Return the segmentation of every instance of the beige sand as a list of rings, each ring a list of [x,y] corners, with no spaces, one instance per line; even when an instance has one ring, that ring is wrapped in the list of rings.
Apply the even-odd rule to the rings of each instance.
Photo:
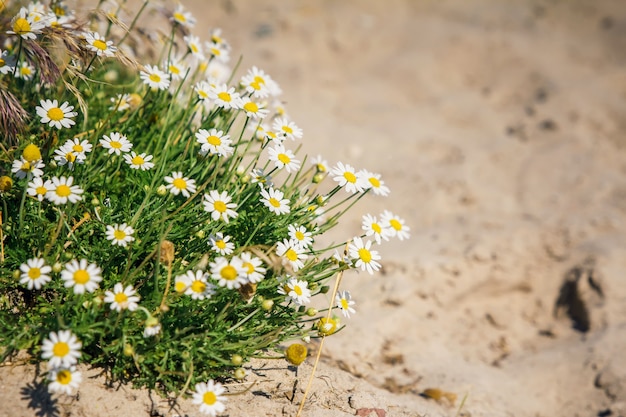
[[[621,1],[542,0],[370,1],[319,0],[306,2],[228,0],[217,2],[185,1],[198,17],[197,34],[206,37],[208,27],[219,27],[243,59],[242,70],[256,64],[281,83],[290,116],[305,130],[304,151],[381,173],[392,191],[389,199],[365,198],[330,239],[346,239],[359,232],[361,215],[389,209],[404,217],[413,230],[409,242],[387,242],[382,249],[384,274],[347,274],[343,287],[352,291],[358,311],[342,333],[328,339],[304,416],[612,416],[626,416],[626,234],[626,9]],[[0,367],[0,416],[99,416],[200,415],[188,400],[170,408],[164,399],[125,387],[105,387],[103,377],[86,378],[78,398],[55,397],[52,404],[33,382],[35,367]],[[247,393],[229,398],[228,416],[294,416],[311,368],[311,359],[295,373],[280,362],[254,363],[246,382],[257,382]],[[455,405],[419,396],[428,387],[457,394]],[[86,377],[99,372],[85,369]],[[230,390],[242,391],[248,384]]]

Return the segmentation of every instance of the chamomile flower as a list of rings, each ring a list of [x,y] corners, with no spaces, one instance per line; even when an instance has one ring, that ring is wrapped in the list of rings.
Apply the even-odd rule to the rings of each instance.
[[[211,84],[206,81],[199,81],[194,87],[194,89],[198,95],[198,98],[203,101],[208,100],[209,98],[209,89],[211,88]]]
[[[225,388],[219,383],[210,380],[206,383],[199,383],[195,385],[195,391],[193,395],[193,403],[199,405],[199,411],[210,416],[215,416],[225,411],[225,407],[224,403],[227,399],[222,395],[225,391]]]
[[[167,184],[166,187],[173,195],[178,195],[179,193],[186,197],[190,197],[191,193],[195,193],[196,189],[195,180],[184,177],[183,176],[182,172],[173,172],[170,176],[166,176],[164,179]]]
[[[58,367],[55,367],[50,370],[47,377],[49,382],[48,389],[49,393],[61,393],[71,395],[73,390],[77,389],[82,381],[82,374],[73,366],[62,366]]]
[[[140,301],[140,297],[136,295],[136,290],[130,285],[124,287],[122,283],[116,283],[112,291],[106,291],[105,293],[104,302],[111,304],[109,309],[120,312],[126,309],[130,311],[134,311],[139,307],[137,303]]]
[[[219,257],[215,259],[215,261],[210,263],[211,277],[218,281],[218,285],[222,287],[226,287],[229,289],[238,289],[242,285],[247,283],[246,276],[246,269],[244,269],[242,260],[238,257],[235,256],[229,260],[224,257]]]
[[[72,145],[68,146],[65,144],[59,148],[55,150],[54,155],[54,159],[59,166],[66,166],[71,170],[73,170],[75,164],[81,164],[85,162],[86,156],[82,153],[77,153],[74,151]]]
[[[124,94],[117,94],[115,97],[111,97],[110,100],[113,104],[109,109],[110,110],[124,111],[130,108],[131,107],[130,102],[130,94],[126,93]]]
[[[128,243],[129,243],[136,239],[133,237],[134,231],[132,227],[127,225],[125,222],[121,224],[107,225],[106,228],[106,238],[111,241],[112,246],[118,245],[124,247],[126,247]]]
[[[298,241],[294,240],[290,240],[284,239],[283,241],[277,243],[276,252],[277,255],[283,257],[284,261],[290,264],[294,271],[298,271],[300,269],[304,266],[304,261],[309,257],[304,253],[305,249],[300,245]]]
[[[189,271],[184,275],[180,275],[175,277],[175,283],[174,287],[176,292],[179,293],[185,293],[190,286],[192,282],[195,277],[194,274],[190,271]]]
[[[58,332],[51,332],[48,337],[49,338],[44,339],[41,349],[43,359],[47,359],[49,368],[64,367],[68,367],[77,363],[77,359],[81,356],[81,350],[82,344],[74,334],[68,330],[62,330]]]
[[[349,318],[350,314],[354,314],[356,311],[352,306],[356,303],[352,299],[349,291],[342,291],[337,293],[335,299],[336,305],[341,311],[344,317]]]
[[[355,267],[360,268],[364,271],[366,271],[370,274],[380,269],[381,265],[377,261],[381,259],[381,258],[377,251],[371,249],[372,242],[368,240],[364,242],[360,237],[354,237],[348,246],[349,256],[356,261]]]
[[[290,302],[292,301],[298,306],[307,304],[310,301],[311,293],[310,289],[308,289],[308,282],[304,280],[299,280],[296,278],[292,278],[288,277],[288,279],[278,287],[278,293],[282,295],[286,295],[286,302]]]
[[[100,139],[99,142],[105,150],[106,148],[109,154],[114,154],[119,155],[123,152],[128,152],[133,148],[133,144],[129,142],[126,136],[118,132],[113,132],[108,135],[103,135],[103,139]]]
[[[11,172],[19,179],[27,178],[28,179],[41,177],[43,173],[42,167],[44,169],[45,165],[41,160],[31,161],[26,160],[23,156],[19,159],[14,161],[13,160]]]
[[[390,189],[384,185],[384,181],[380,179],[382,175],[373,173],[366,170],[362,170],[357,173],[357,175],[364,179],[365,189],[372,189],[375,194],[382,196],[386,196],[390,193]]]
[[[172,15],[171,20],[175,23],[179,24],[184,27],[190,29],[195,25],[196,21],[191,12],[186,11],[183,6],[179,4],[174,11]]]
[[[31,65],[26,61],[22,61],[15,72],[14,73],[16,78],[20,78],[24,80],[30,80],[33,78],[35,71],[35,67]]]
[[[86,158],[86,154],[92,151],[92,145],[86,140],[82,140],[82,142],[79,138],[75,138],[69,140],[64,143],[64,147],[71,149],[75,153],[79,156]]]
[[[144,338],[152,337],[158,335],[161,331],[162,327],[159,321],[155,317],[151,317],[146,320],[143,335]]]
[[[324,173],[328,172],[328,164],[326,160],[321,156],[323,155],[319,155],[314,158],[313,157],[312,163],[315,167],[318,173]]]
[[[252,94],[256,98],[265,98],[271,95],[276,95],[280,93],[278,86],[272,79],[272,78],[263,71],[255,66],[254,66],[240,79],[240,84],[245,88],[247,92]]]
[[[15,60],[13,57],[8,55],[8,51],[0,49],[0,74],[6,75],[7,74],[14,71],[15,65]]]
[[[248,252],[243,252],[240,256],[243,264],[243,268],[245,272],[247,280],[252,283],[257,283],[261,281],[265,276],[266,270],[262,265],[262,261],[257,257]]]
[[[200,60],[204,60],[204,56],[202,46],[198,37],[196,36],[190,35],[188,36],[184,36],[184,40],[192,54],[196,58]]]
[[[223,63],[227,63],[230,59],[229,53],[229,49],[225,45],[224,43],[218,44],[212,42],[208,43],[208,41],[205,45],[207,54],[213,59],[217,60]]]
[[[247,117],[252,120],[256,120],[263,119],[268,116],[269,112],[264,106],[263,104],[252,101],[248,96],[242,98],[242,108],[245,112]]]
[[[381,216],[381,222],[387,229],[390,237],[396,237],[400,240],[408,239],[410,236],[409,232],[410,228],[406,226],[404,220],[387,210],[385,210]]]
[[[26,286],[30,290],[34,289],[39,290],[44,285],[52,279],[48,274],[52,271],[50,266],[46,265],[44,259],[38,258],[27,259],[26,263],[25,263],[20,266],[21,275],[20,276],[20,283]]]
[[[140,71],[140,77],[143,81],[144,84],[148,85],[151,89],[166,90],[169,86],[170,82],[169,75],[160,70],[157,66],[147,65],[145,67],[145,71]]]
[[[114,56],[115,52],[117,51],[117,47],[113,46],[113,42],[107,40],[97,32],[87,32],[85,35],[85,40],[87,43],[87,48],[93,52],[95,52],[97,56],[102,57],[110,57]]]
[[[222,36],[222,29],[220,28],[214,28],[210,30],[209,34],[209,38],[210,42],[219,45],[226,49],[230,49],[230,45],[226,42]]]
[[[221,83],[214,86],[210,86],[208,93],[209,98],[213,101],[216,106],[226,109],[242,109],[242,101],[239,93],[235,91],[235,87],[229,87],[225,84]]]
[[[93,292],[97,289],[102,278],[101,274],[102,270],[97,265],[93,263],[88,264],[86,259],[81,259],[80,261],[74,260],[66,264],[64,270],[61,271],[61,279],[66,282],[63,283],[66,288],[73,287],[74,294],[82,294],[86,291],[89,292]]]
[[[208,131],[204,129],[199,129],[194,136],[197,138],[197,142],[201,145],[201,154],[205,155],[208,153],[212,155],[216,154],[220,156],[230,156],[233,152],[232,141],[229,136],[222,131],[213,128]]]
[[[36,21],[34,16],[29,15],[27,8],[22,7],[19,12],[11,21],[11,29],[5,33],[10,34],[14,34],[20,36],[25,39],[35,40],[37,36],[45,26],[45,21]]]
[[[61,178],[53,177],[51,180],[51,189],[46,193],[46,198],[57,205],[66,204],[67,202],[74,203],[82,199],[83,189],[78,186],[73,184],[73,177],[68,177],[62,176]]]
[[[187,67],[180,58],[175,58],[168,61],[166,60],[164,67],[166,68],[167,72],[172,80],[180,80],[184,78],[186,74],[188,68]]]
[[[283,136],[292,140],[301,139],[303,135],[302,129],[298,127],[295,123],[283,117],[279,117],[273,122],[272,127],[279,135]]]
[[[66,102],[59,106],[57,100],[47,100],[40,100],[41,106],[36,106],[36,113],[41,118],[40,122],[44,124],[49,124],[50,127],[56,127],[56,129],[69,128],[76,123],[71,119],[79,113],[72,111],[75,107],[71,106]]]
[[[296,241],[301,246],[304,248],[309,247],[313,243],[312,232],[308,231],[305,226],[298,226],[294,224],[288,225],[288,232],[290,240]]]
[[[211,190],[208,194],[204,194],[204,202],[203,200],[204,210],[210,213],[213,220],[222,220],[228,223],[230,218],[236,218],[239,214],[233,209],[237,209],[237,204],[232,202],[232,199],[226,191],[220,192],[216,190]]]
[[[230,242],[232,236],[225,235],[221,232],[209,237],[209,244],[211,245],[211,249],[221,255],[228,255],[233,252],[235,248],[235,244],[232,242]]]
[[[42,178],[38,177],[34,177],[27,185],[27,194],[33,197],[36,197],[40,202],[43,201],[47,193],[53,186],[51,181],[46,179],[45,183]]]
[[[194,272],[192,271],[187,271],[185,275],[187,278],[183,282],[188,283],[185,290],[185,294],[191,296],[192,299],[199,300],[209,299],[215,292],[216,286],[208,281],[209,274],[200,270]]]
[[[288,150],[281,144],[277,144],[272,148],[270,148],[268,152],[270,161],[273,161],[275,166],[280,169],[284,168],[288,172],[297,171],[300,167],[301,164],[299,160],[295,159],[295,156],[292,151]]]
[[[378,222],[377,218],[367,213],[362,219],[362,228],[365,232],[366,236],[373,236],[377,244],[381,244],[382,240],[388,241],[389,237],[388,228],[382,226],[380,222]]]
[[[270,211],[278,215],[286,214],[290,212],[289,200],[284,198],[283,199],[284,195],[281,191],[270,186],[268,190],[262,188],[260,192],[262,198],[260,200]]]
[[[258,168],[252,170],[250,174],[251,179],[250,180],[251,183],[258,183],[261,187],[266,186],[270,187],[273,186],[272,178],[270,174],[266,174],[262,168]]]
[[[145,171],[151,169],[155,166],[154,163],[150,162],[154,157],[145,153],[137,154],[133,151],[131,151],[130,154],[124,154],[123,157],[126,163],[133,169],[139,169]]]
[[[344,188],[347,192],[352,193],[363,192],[366,185],[363,178],[359,175],[353,167],[348,164],[344,164],[340,162],[330,171],[333,176],[333,180],[337,182],[339,186]]]

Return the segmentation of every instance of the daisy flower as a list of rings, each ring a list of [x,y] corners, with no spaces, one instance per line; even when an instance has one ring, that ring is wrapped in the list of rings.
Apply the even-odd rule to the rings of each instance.
[[[109,225],[106,226],[106,238],[111,241],[112,246],[118,245],[124,247],[129,243],[136,239],[133,237],[134,229],[130,226],[125,223],[121,224]]]
[[[260,200],[270,211],[278,215],[286,214],[290,212],[289,200],[284,198],[284,194],[279,190],[275,189],[270,186],[269,190],[261,189],[260,193],[262,198]]]
[[[187,277],[185,280],[188,284],[185,290],[185,294],[191,296],[192,299],[202,300],[210,298],[215,292],[216,286],[208,281],[209,274],[199,270],[197,271],[187,271],[185,275]]]
[[[210,213],[213,220],[218,220],[220,219],[228,223],[230,218],[236,218],[239,214],[233,209],[237,209],[237,204],[231,202],[232,199],[225,190],[220,193],[216,190],[212,190],[208,194],[204,194],[204,202],[203,200],[204,210]]]
[[[265,276],[266,270],[262,265],[262,261],[257,257],[248,252],[243,252],[240,256],[243,264],[243,268],[245,271],[247,280],[252,283],[257,283],[261,281]]]
[[[79,157],[86,158],[86,154],[92,151],[92,145],[86,140],[82,140],[82,142],[79,138],[75,138],[69,140],[65,142],[63,146],[70,149]]]
[[[261,168],[256,168],[258,169],[253,169],[250,174],[251,179],[251,183],[258,183],[262,186],[265,185],[269,187],[273,186],[272,178],[269,174],[265,174],[263,169]]]
[[[129,142],[126,136],[118,132],[113,132],[108,136],[103,134],[103,139],[100,139],[99,142],[103,148],[107,149],[109,154],[114,154],[119,155],[123,152],[128,152],[133,148],[133,144]]]
[[[26,80],[30,80],[33,78],[35,71],[35,67],[31,65],[27,62],[23,61],[15,72],[15,76],[16,78],[20,78]]]
[[[57,205],[66,204],[67,202],[74,203],[82,199],[81,195],[84,191],[78,186],[73,184],[73,176],[67,177],[62,176],[61,178],[53,177],[51,180],[51,187],[45,197]]]
[[[216,60],[211,60],[207,65],[204,71],[204,74],[216,83],[223,83],[228,82],[229,78],[233,71],[234,70],[224,63]]]
[[[196,20],[190,12],[186,11],[183,6],[179,4],[174,11],[171,18],[172,22],[179,24],[182,26],[190,29],[196,24]]]
[[[79,113],[71,111],[75,108],[70,106],[68,102],[64,102],[60,107],[58,104],[58,100],[52,100],[40,100],[41,106],[36,106],[36,113],[41,118],[40,122],[44,124],[49,124],[50,127],[55,127],[58,129],[65,128],[69,128],[76,123],[71,119]]]
[[[157,66],[147,65],[145,67],[145,71],[140,71],[140,77],[143,81],[143,83],[148,85],[151,89],[166,90],[169,86],[170,82],[168,74],[167,74],[160,70]]]
[[[206,50],[210,57],[223,63],[227,63],[230,59],[229,53],[229,49],[225,45],[224,43],[218,44],[212,42],[210,43],[205,43]]]
[[[0,74],[6,75],[7,74],[14,71],[15,65],[15,60],[13,57],[8,55],[8,51],[0,49]]]
[[[390,193],[390,189],[384,185],[384,181],[380,180],[381,176],[380,174],[372,173],[366,170],[362,170],[357,173],[357,175],[364,179],[365,189],[372,189],[375,194],[382,196],[386,196]]]
[[[302,138],[303,134],[302,130],[293,122],[283,117],[279,117],[273,123],[272,127],[278,134],[290,139],[293,140]]]
[[[219,84],[214,86],[210,86],[208,93],[209,98],[219,107],[226,109],[242,109],[242,101],[238,92],[236,92],[234,87],[229,87],[225,84]]]
[[[110,110],[125,111],[131,107],[130,104],[130,95],[126,93],[124,94],[117,94],[116,97],[111,97],[110,100],[113,104],[114,105],[108,109]]]
[[[308,256],[304,253],[305,249],[300,245],[298,241],[284,239],[283,241],[277,243],[276,253],[278,256],[282,256],[284,260],[290,264],[294,271],[298,271],[300,269],[304,266],[304,260],[306,260]]]
[[[296,241],[299,245],[303,247],[303,248],[308,247],[313,243],[312,232],[307,231],[306,226],[298,226],[294,224],[288,225],[288,233],[291,240]]]
[[[390,237],[396,237],[400,240],[408,239],[410,236],[409,232],[410,228],[406,226],[404,220],[387,210],[385,210],[381,216],[381,222],[386,228]]]
[[[216,280],[218,280],[218,285],[222,287],[226,287],[229,289],[238,289],[242,285],[247,283],[246,276],[246,269],[244,269],[242,260],[238,257],[234,256],[230,261],[224,257],[219,257],[215,259],[215,261],[210,263],[211,277]]]
[[[235,247],[234,243],[230,242],[231,236],[225,236],[221,233],[217,233],[217,234],[209,237],[209,244],[211,245],[211,249],[221,255],[229,255],[234,251]]]
[[[263,105],[253,101],[247,96],[242,98],[242,109],[246,112],[246,116],[252,120],[256,120],[263,119],[268,116],[269,110],[265,109]]]
[[[154,157],[145,153],[137,154],[133,151],[131,151],[130,154],[124,154],[123,157],[126,163],[133,169],[140,169],[144,171],[148,170],[154,167],[154,163],[150,162]]]
[[[150,317],[150,318],[146,320],[145,326],[143,334],[143,337],[146,338],[158,335],[161,331],[161,325],[159,321],[154,317]]]
[[[209,98],[209,90],[211,86],[211,84],[206,81],[199,81],[194,87],[194,89],[198,95],[198,98],[203,101],[208,100]]]
[[[280,89],[271,77],[262,70],[257,68],[255,65],[240,79],[240,84],[245,88],[247,92],[252,94],[256,98],[265,98],[271,95],[276,95],[280,94]]]
[[[37,36],[45,26],[45,21],[35,21],[34,16],[29,15],[26,8],[22,7],[19,12],[11,21],[11,29],[5,33],[10,34],[14,34],[20,36],[25,39],[35,40]]]
[[[213,128],[208,131],[204,129],[200,129],[195,135],[199,144],[201,144],[201,154],[205,155],[208,153],[212,155],[216,154],[220,156],[228,156],[232,154],[234,150],[232,146],[230,146],[232,142],[229,136],[222,131]]]
[[[177,195],[180,193],[187,198],[190,197],[191,193],[195,193],[196,189],[195,180],[184,177],[183,176],[182,172],[173,172],[171,176],[167,176],[163,179],[169,184],[166,185],[166,189],[169,189],[172,194]]]
[[[360,237],[354,237],[348,246],[349,256],[354,260],[356,260],[355,267],[360,268],[364,271],[366,271],[370,274],[380,269],[381,265],[377,261],[381,259],[377,251],[371,249],[372,242],[368,240],[364,242]]]
[[[348,164],[344,164],[339,162],[336,167],[331,170],[331,174],[333,175],[333,180],[339,183],[339,186],[344,188],[347,192],[352,193],[363,192],[366,185],[363,178],[359,176],[353,167]]]
[[[51,280],[50,276],[48,275],[52,270],[50,266],[46,265],[44,259],[38,258],[27,259],[26,263],[25,263],[20,266],[21,275],[20,278],[20,283],[26,286],[30,290],[34,289],[39,290],[44,285]]]
[[[194,57],[200,60],[204,60],[204,56],[202,46],[198,37],[196,36],[190,35],[188,36],[184,36],[183,40],[187,45],[189,49]]]
[[[68,330],[62,330],[58,332],[51,332],[48,338],[44,339],[41,349],[42,353],[42,358],[49,360],[48,364],[49,368],[64,367],[68,367],[77,363],[77,359],[81,356],[81,350],[82,344],[72,332]]]
[[[366,236],[373,236],[377,244],[381,244],[382,240],[388,241],[389,237],[388,228],[384,227],[378,222],[377,218],[367,213],[362,219],[362,228],[365,232]]]
[[[175,283],[174,287],[176,292],[181,293],[185,293],[191,284],[192,282],[195,277],[191,271],[189,271],[184,275],[180,275],[175,277]]]
[[[180,58],[175,58],[165,62],[165,67],[172,80],[180,80],[184,78],[188,69]]]
[[[308,282],[304,280],[299,280],[295,278],[289,278],[285,283],[281,284],[278,288],[278,293],[282,295],[286,295],[286,302],[290,302],[292,301],[297,305],[304,305],[310,301],[311,293],[310,289],[308,289]]]
[[[316,169],[318,173],[324,173],[328,172],[328,164],[326,160],[321,156],[323,155],[319,155],[314,158],[313,158],[312,162]]]
[[[215,416],[225,411],[225,407],[224,403],[227,399],[222,395],[225,391],[225,388],[219,383],[210,380],[206,383],[199,383],[195,385],[195,392],[193,395],[193,403],[199,405],[199,411],[210,416]]]
[[[41,160],[33,161],[27,161],[23,156],[18,160],[13,161],[12,166],[11,172],[19,179],[27,178],[28,179],[41,177],[43,173],[42,167],[44,169],[45,165]]]
[[[48,390],[51,393],[63,393],[71,396],[73,390],[78,388],[82,380],[82,374],[73,366],[68,367],[66,366],[62,366],[60,367],[56,367],[50,370],[47,377],[49,381]]]
[[[300,167],[300,161],[296,159],[292,151],[286,150],[282,144],[277,144],[272,148],[270,148],[268,152],[270,160],[274,162],[275,166],[280,169],[285,168],[287,172],[297,171]]]
[[[113,41],[108,41],[97,32],[87,32],[85,35],[85,39],[87,43],[87,48],[97,54],[97,56],[104,57],[110,57],[114,56],[115,52],[117,51],[117,47],[113,46]]]
[[[85,162],[86,156],[83,154],[78,154],[73,151],[72,146],[68,146],[64,144],[64,145],[54,151],[54,159],[60,167],[66,165],[71,170],[73,170],[75,164],[81,163],[81,164]]]
[[[35,197],[41,202],[45,197],[47,193],[53,186],[50,180],[43,181],[40,177],[34,177],[31,182],[27,183],[27,194],[31,196]]]
[[[351,314],[355,314],[356,310],[351,307],[356,303],[352,299],[349,291],[342,291],[337,293],[335,299],[337,307],[340,309],[345,318],[349,318]]]
[[[104,302],[111,303],[110,309],[120,312],[126,309],[130,311],[135,311],[139,307],[138,304],[140,297],[136,295],[136,291],[130,284],[124,288],[123,283],[116,283],[112,291],[106,291],[105,293]]]
[[[73,287],[74,294],[82,294],[86,291],[89,292],[93,292],[97,289],[99,285],[98,283],[102,280],[101,270],[95,263],[88,264],[86,259],[81,259],[80,261],[74,260],[66,264],[65,268],[61,273],[62,280],[65,281],[64,285],[66,288]]]

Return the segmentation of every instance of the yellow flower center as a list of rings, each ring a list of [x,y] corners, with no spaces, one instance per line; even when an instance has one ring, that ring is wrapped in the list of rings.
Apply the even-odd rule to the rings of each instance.
[[[72,152],[68,152],[65,156],[65,157],[68,162],[74,162],[76,159],[76,155]]]
[[[199,280],[195,280],[191,285],[192,292],[193,291],[197,293],[203,293],[206,289],[206,283],[203,283],[205,282]]]
[[[225,244],[224,240],[219,240],[215,242],[215,244],[218,248],[223,250],[224,249],[226,248],[226,242]]]
[[[206,140],[210,145],[217,146],[221,145],[222,142],[220,138],[216,136],[212,135],[208,137],[207,138]]]
[[[247,274],[251,274],[253,273],[255,269],[253,264],[249,262],[244,262],[243,265],[244,269],[245,267],[247,271]]]
[[[71,195],[71,191],[70,187],[64,184],[62,184],[56,187],[56,194],[61,197],[67,197]]]
[[[372,223],[371,227],[377,234],[381,234],[382,232],[382,230],[381,226],[377,223]]]
[[[70,348],[68,344],[65,342],[60,342],[62,341],[55,343],[52,350],[54,356],[59,357],[63,357],[69,353],[70,352]]]
[[[344,174],[343,175],[346,180],[351,183],[356,183],[356,177],[353,173],[349,172],[344,172]]]
[[[402,225],[399,221],[395,219],[391,219],[390,222],[389,222],[392,227],[393,228],[397,231],[399,231],[402,229]]]
[[[342,298],[340,302],[341,304],[342,309],[347,310],[349,309],[349,305],[348,301],[344,298]]]
[[[187,184],[185,180],[181,178],[177,178],[172,181],[173,186],[181,190],[185,190],[187,188]]]
[[[169,71],[173,74],[179,75],[180,74],[180,70],[177,66],[173,65],[169,65]]]
[[[215,210],[221,213],[224,213],[227,209],[227,207],[225,203],[221,201],[216,201],[215,203],[214,201],[214,206]]]
[[[85,270],[82,269],[78,270],[74,273],[73,278],[76,284],[85,284],[90,280],[90,276],[88,272]]]
[[[289,248],[285,254],[285,255],[289,260],[293,262],[297,260],[298,259],[298,255],[297,252],[290,248],[290,250]]]
[[[282,127],[282,129],[285,133],[290,134],[294,133],[293,132],[293,129],[290,127],[286,125]]]
[[[127,235],[126,235],[125,231],[117,229],[117,230],[114,231],[114,238],[117,240],[123,240],[125,239]]]
[[[371,252],[368,250],[364,248],[362,248],[358,250],[358,253],[359,257],[363,262],[368,263],[372,260]]]
[[[92,45],[96,48],[102,51],[106,50],[107,48],[107,43],[101,40],[97,39],[93,41]]]
[[[58,121],[62,120],[65,116],[63,111],[60,108],[56,107],[52,107],[54,108],[50,108],[47,112],[47,115],[51,120]]]
[[[187,286],[184,281],[179,281],[175,283],[175,290],[180,293],[184,292],[186,290]]]
[[[41,273],[40,268],[34,267],[32,267],[28,272],[28,274],[29,278],[34,280],[40,277],[41,275]]]
[[[0,59],[0,67],[3,67],[5,64],[5,60],[1,58]]]
[[[257,104],[251,101],[249,102],[245,103],[243,107],[246,111],[254,113],[258,112],[259,109]]]
[[[117,141],[110,141],[109,143],[111,147],[112,148],[117,149],[121,149],[123,144]]]
[[[144,158],[139,155],[137,155],[130,161],[135,165],[143,165],[145,161]]]
[[[301,296],[303,293],[302,288],[301,290],[300,286],[296,285],[295,287],[294,285],[293,291],[299,296]]]
[[[212,55],[216,56],[220,56],[221,55],[221,51],[219,49],[215,48],[210,48],[210,50],[212,54]]]
[[[213,405],[217,402],[217,398],[215,394],[214,393],[209,391],[210,392],[205,392],[203,396],[203,402],[208,405]]]
[[[216,35],[212,35],[211,37],[211,41],[217,44],[219,44],[223,42],[222,38]]]
[[[217,94],[218,98],[225,102],[229,102],[232,100],[231,95],[227,92],[221,92]]]
[[[30,161],[30,162],[38,160],[42,158],[41,153],[39,147],[33,144],[28,144],[25,148],[23,152],[23,156],[25,160]]]
[[[71,371],[67,370],[62,370],[57,373],[56,377],[56,381],[62,385],[66,385],[70,383],[72,379]]]
[[[189,45],[189,46],[193,53],[198,53],[199,49],[198,49],[197,45],[192,43],[192,44]]]
[[[43,186],[38,186],[36,189],[36,193],[39,195],[45,195],[47,193],[47,189]]]
[[[305,237],[304,232],[303,234],[300,230],[296,231],[295,236],[297,240],[301,240],[305,239]]]
[[[121,304],[126,303],[128,300],[128,296],[123,292],[118,292],[120,293],[116,293],[114,298],[116,303]]]
[[[198,90],[198,94],[201,98],[206,99],[208,98],[208,94],[204,91],[202,90]]]
[[[83,146],[80,144],[76,144],[72,147],[73,151],[74,151],[78,153],[83,152],[84,150]]]
[[[273,132],[270,131],[266,132],[266,134],[270,139],[274,139],[276,138],[276,134]]]
[[[161,78],[158,74],[154,73],[151,73],[149,77],[150,81],[154,82],[155,83],[159,83],[161,82]]]
[[[381,184],[380,185],[380,181],[377,178],[373,177],[372,176],[369,180],[370,184],[375,188],[379,188]]]
[[[179,21],[177,22],[185,23],[187,20],[183,14],[176,12],[173,16],[175,20]]]
[[[291,160],[289,156],[283,153],[282,153],[277,156],[278,160],[282,162],[284,164],[289,164]]]
[[[277,199],[272,197],[272,198],[269,199],[270,204],[274,207],[279,208],[281,204],[280,203]]]
[[[254,83],[259,84],[257,85],[262,85],[266,84],[266,83],[263,77],[257,75],[257,76],[254,77]]]
[[[34,166],[30,163],[28,162],[24,162],[20,168],[20,170],[25,171],[30,171],[32,170]]]
[[[30,67],[26,66],[24,66],[20,68],[20,74],[24,77],[31,75],[32,72]]]
[[[226,280],[234,280],[237,278],[238,274],[236,269],[232,265],[228,265],[224,267],[223,267],[221,271],[220,272],[221,277]]]
[[[31,32],[31,26],[29,22],[24,18],[19,17],[15,22],[13,27],[13,31],[17,34],[20,35],[25,34]]]

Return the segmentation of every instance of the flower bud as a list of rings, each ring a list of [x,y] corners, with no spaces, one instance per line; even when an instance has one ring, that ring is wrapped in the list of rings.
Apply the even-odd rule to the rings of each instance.
[[[238,380],[242,380],[245,378],[246,374],[245,370],[242,368],[237,368],[234,372],[234,378]]]
[[[162,185],[158,187],[156,193],[160,196],[165,196],[167,193],[167,187],[166,189],[165,185]]]
[[[306,310],[306,315],[310,317],[313,317],[317,315],[318,314],[318,310],[314,308],[311,307]]]
[[[235,354],[231,356],[231,363],[234,365],[238,366],[242,364],[243,362],[243,358],[241,355]]]
[[[274,301],[269,299],[262,301],[262,308],[266,311],[270,311],[273,307]]]

